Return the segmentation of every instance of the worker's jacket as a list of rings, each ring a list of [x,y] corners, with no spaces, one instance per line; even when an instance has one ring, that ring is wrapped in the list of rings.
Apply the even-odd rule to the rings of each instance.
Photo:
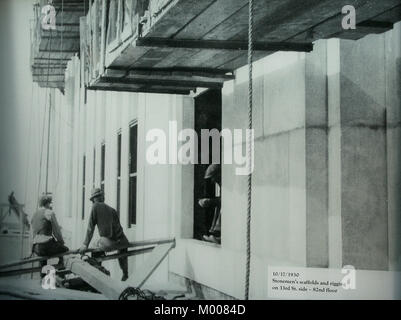
[[[93,235],[96,225],[98,226],[99,233],[100,237],[104,237],[110,239],[114,241],[118,241],[126,237],[121,226],[117,212],[111,207],[104,203],[95,202],[92,207],[91,215],[90,215],[86,237],[84,243],[88,247]]]
[[[44,243],[54,238],[62,244],[64,243],[59,224],[58,223],[54,212],[46,208],[39,208],[37,212],[33,215],[31,223],[32,227],[33,239],[33,244]]]

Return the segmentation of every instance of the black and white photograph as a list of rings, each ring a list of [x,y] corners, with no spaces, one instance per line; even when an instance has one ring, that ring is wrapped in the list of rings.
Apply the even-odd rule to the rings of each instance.
[[[401,300],[401,0],[0,0],[0,300],[147,300],[153,300],[149,314],[159,318],[201,319],[205,316],[245,317],[252,309],[245,301],[286,301]]]

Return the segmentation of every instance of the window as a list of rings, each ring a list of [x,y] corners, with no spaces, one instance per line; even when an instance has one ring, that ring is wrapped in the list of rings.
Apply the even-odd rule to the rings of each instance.
[[[117,203],[117,212],[119,216],[120,214],[120,207],[121,187],[121,145],[122,141],[121,130],[117,135]]]
[[[137,141],[138,127],[136,122],[133,122],[130,127],[129,140],[130,138],[129,147],[129,206],[128,227],[136,224],[136,215],[137,179]]]
[[[216,207],[201,207],[199,203],[199,199],[210,198],[220,198],[220,189],[218,184],[214,183],[208,179],[204,179],[206,171],[209,166],[208,164],[202,164],[202,150],[198,154],[198,163],[194,167],[194,239],[204,240],[211,234],[210,230],[214,230],[216,213]],[[216,129],[221,133],[222,125],[222,96],[220,90],[208,90],[201,94],[195,98],[195,119],[194,128],[198,135],[198,145],[201,145],[201,129]],[[209,163],[212,163],[212,138],[209,141]],[[221,151],[221,142],[220,144],[220,153]],[[218,235],[218,233],[213,234]]]
[[[82,185],[82,209],[81,216],[83,221],[85,217],[85,194],[86,174],[86,158],[84,154],[83,159],[83,164]]]
[[[104,193],[105,190],[105,153],[106,149],[105,144],[104,142],[101,146],[101,188]]]
[[[92,188],[95,188],[95,183],[96,167],[96,150],[94,147],[93,154],[93,174],[92,179],[93,177],[92,182]]]

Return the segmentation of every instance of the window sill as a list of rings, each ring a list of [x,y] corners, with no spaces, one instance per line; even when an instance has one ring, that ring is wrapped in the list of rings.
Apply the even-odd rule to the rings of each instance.
[[[218,244],[210,242],[200,240],[196,239],[181,239],[179,240],[184,241],[188,243],[191,243],[199,245],[203,245],[216,248],[220,248],[223,246],[220,244]]]

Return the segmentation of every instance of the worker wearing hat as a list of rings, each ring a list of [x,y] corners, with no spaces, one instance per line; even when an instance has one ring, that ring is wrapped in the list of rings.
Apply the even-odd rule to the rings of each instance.
[[[221,241],[221,201],[220,197],[214,197],[210,198],[199,199],[199,205],[203,208],[214,208],[214,213],[213,220],[209,231],[209,235],[204,235],[203,238],[205,241],[217,243],[219,244]],[[216,164],[210,164],[205,173],[204,179],[209,181],[214,184],[217,184],[220,188],[221,184],[221,169],[220,165]]]
[[[69,249],[65,246],[60,227],[55,214],[52,209],[52,196],[48,194],[40,196],[39,203],[39,209],[34,214],[31,221],[33,240],[32,252],[36,253],[39,256],[51,256],[62,253],[67,252]],[[47,261],[42,261],[41,264],[42,267],[47,264]],[[63,258],[60,258],[60,263],[62,263]],[[43,278],[45,274],[41,274]]]
[[[100,238],[95,245],[95,247],[105,250],[113,250],[113,248],[117,248],[122,246],[126,246],[129,244],[119,220],[116,210],[104,203],[104,193],[100,188],[96,188],[92,191],[90,199],[93,203],[88,225],[86,237],[82,246],[79,250],[81,254],[87,250],[92,238],[96,225],[98,228]],[[123,274],[122,281],[125,281],[128,277],[128,257],[123,257],[119,259],[119,264]],[[127,248],[119,249],[119,253],[123,253],[127,252]]]

